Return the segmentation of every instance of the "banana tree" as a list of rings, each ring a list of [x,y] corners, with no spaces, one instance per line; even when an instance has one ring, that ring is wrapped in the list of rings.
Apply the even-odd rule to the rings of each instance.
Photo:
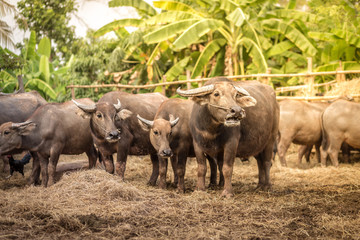
[[[51,52],[50,40],[46,37],[42,38],[38,44],[36,44],[36,35],[34,31],[32,31],[29,39],[18,58],[20,58],[23,64],[21,68],[12,70],[10,69],[3,69],[0,73],[0,80],[2,78],[1,87],[9,92],[18,87],[17,76],[22,74],[25,90],[36,90],[48,100],[57,100],[58,94],[65,91],[65,83],[61,83],[61,77],[69,68],[71,61],[65,66],[55,69],[54,63],[50,62],[49,59]]]

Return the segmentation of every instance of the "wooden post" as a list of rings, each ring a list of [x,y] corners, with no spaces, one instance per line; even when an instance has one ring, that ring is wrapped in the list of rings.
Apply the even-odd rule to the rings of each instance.
[[[264,83],[268,85],[271,83],[271,77],[267,77],[266,76],[265,81]],[[267,68],[266,73],[267,74],[271,74],[271,68]]]
[[[166,95],[166,85],[163,85],[162,88],[162,93],[165,97]],[[163,75],[163,83],[166,83],[166,75]]]
[[[311,97],[314,96],[314,76],[308,76],[306,79],[305,83],[309,86],[308,87],[306,95],[307,97]],[[309,57],[307,59],[307,65],[308,63],[307,69],[307,73],[311,74],[312,72],[312,59],[313,58]]]
[[[341,73],[336,73],[336,80],[338,84],[345,81],[345,74]],[[343,62],[339,61],[339,67],[335,70],[338,71],[343,71],[342,63]]]
[[[75,90],[73,86],[71,89],[71,93],[72,99],[75,99]]]
[[[188,80],[190,80],[191,79],[190,70],[186,70],[187,81]],[[191,83],[189,82],[187,82],[187,89],[188,91],[191,87]]]

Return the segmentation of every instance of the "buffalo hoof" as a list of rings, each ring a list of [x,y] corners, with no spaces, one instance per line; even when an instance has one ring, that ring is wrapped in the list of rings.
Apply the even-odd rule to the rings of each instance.
[[[258,191],[271,191],[272,189],[272,188],[271,184],[258,184],[258,185],[255,190]]]
[[[176,193],[180,194],[184,194],[185,193],[185,189],[183,188],[177,188]]]
[[[155,186],[156,184],[156,179],[155,181],[151,180],[149,180],[147,184],[147,185],[151,186]]]
[[[228,198],[230,198],[234,196],[235,195],[231,192],[227,190],[223,190],[222,194],[221,192],[221,197]]]

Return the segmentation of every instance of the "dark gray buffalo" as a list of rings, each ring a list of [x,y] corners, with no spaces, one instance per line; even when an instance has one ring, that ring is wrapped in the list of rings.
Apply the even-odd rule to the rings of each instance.
[[[149,133],[142,129],[136,116],[138,114],[148,119],[153,119],[158,108],[163,101],[167,100],[166,97],[158,93],[132,94],[124,92],[114,91],[106,94],[95,104],[87,105],[76,103],[79,108],[83,110],[90,119],[91,130],[94,141],[100,152],[104,161],[106,171],[110,173],[114,173],[114,164],[112,155],[117,152],[116,172],[123,181],[126,167],[127,155],[150,155],[153,166],[153,170],[149,182],[150,185],[155,185],[159,174],[159,163],[156,150],[152,146],[149,137]]]
[[[166,179],[167,165],[167,158],[172,157],[173,169],[175,165],[176,172],[174,175],[178,177],[178,192],[185,192],[184,179],[187,157],[195,157],[192,137],[189,126],[190,117],[194,102],[190,100],[185,100],[176,98],[174,99],[169,99],[161,104],[157,112],[153,121],[144,118],[138,115],[138,118],[146,131],[150,131],[150,140],[153,146],[157,151],[160,158],[160,165],[159,169],[160,173],[160,179]],[[216,185],[217,166],[215,160],[208,157],[211,170],[210,185]],[[162,189],[166,187],[166,182],[160,182],[159,185]],[[220,185],[223,184],[223,177],[221,173],[220,178]]]
[[[270,178],[270,172],[273,147],[278,133],[279,113],[279,109],[274,90],[270,86],[254,81],[235,82],[231,81],[226,78],[216,78],[209,81],[202,87],[195,89],[184,91],[177,89],[178,94],[185,97],[191,97],[195,104],[192,111],[189,124],[193,139],[194,148],[198,164],[198,173],[197,190],[205,190],[206,160],[205,154],[217,160],[219,164],[223,163],[222,169],[224,177],[224,189],[222,193],[223,196],[232,196],[233,192],[231,180],[232,176],[235,157],[246,157],[255,156],[258,165],[259,175],[259,180],[258,187],[262,189],[268,189],[271,187]]]
[[[40,161],[40,167],[36,165],[30,178],[30,183],[34,183],[39,176],[41,167],[42,185],[46,187],[54,184],[54,180],[57,164],[60,154],[79,154],[86,152],[89,159],[89,168],[95,167],[97,154],[92,140],[89,123],[89,119],[85,119],[77,114],[79,110],[71,101],[63,103],[49,103],[38,108],[25,122],[17,123],[9,122],[5,123],[0,126],[0,154],[14,150],[26,150],[35,152]],[[87,99],[77,100],[83,104],[94,104],[93,100]]]
[[[326,166],[326,160],[328,155],[329,155],[333,165],[338,167],[338,154],[340,150],[342,144],[345,143],[356,149],[360,149],[360,104],[343,100],[338,100],[333,103],[327,108],[326,108],[321,117],[322,128],[323,136],[321,152],[321,162],[322,166]]]
[[[36,109],[41,106],[47,103],[45,99],[41,97],[39,93],[35,91],[30,92],[9,94],[0,93],[0,125],[6,122],[22,122],[32,115]],[[3,157],[4,167],[3,171],[9,171],[9,165],[7,157]],[[19,150],[14,152],[10,152],[7,154],[12,154],[19,153]]]
[[[308,102],[292,100],[284,100],[279,103],[280,109],[280,113],[279,130],[280,136],[278,144],[278,151],[280,162],[282,166],[287,166],[285,155],[291,143],[304,145],[299,148],[298,163],[299,165],[304,154],[305,154],[308,161],[311,149],[315,144],[317,158],[320,163],[320,149],[322,137],[320,118],[322,113],[330,104],[325,102]]]

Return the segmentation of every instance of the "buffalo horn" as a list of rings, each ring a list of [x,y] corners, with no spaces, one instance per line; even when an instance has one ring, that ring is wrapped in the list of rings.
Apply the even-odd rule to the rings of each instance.
[[[177,89],[177,93],[182,96],[187,97],[202,96],[207,94],[213,92],[214,88],[214,85],[212,84],[210,85],[208,85],[194,89],[186,90],[181,90],[180,87]]]
[[[240,93],[246,96],[250,96],[250,95],[244,88],[236,86],[233,87]]]
[[[179,119],[179,116],[178,118],[174,119],[176,120],[170,121],[171,127],[173,127],[178,123]]]
[[[119,112],[121,108],[121,104],[119,99],[117,99],[117,104],[114,104],[114,108],[115,107],[117,112]]]
[[[11,128],[14,129],[15,129],[26,126],[33,123],[32,121],[25,121],[27,122],[17,123],[12,123]]]
[[[137,114],[137,118],[142,122],[147,125],[151,127],[153,127],[154,121],[152,121],[145,119],[138,115]]]
[[[73,98],[72,100],[76,106],[83,110],[83,111],[88,112],[95,112],[96,110],[96,106],[95,104],[91,105],[87,105],[81,104],[76,101]]]

